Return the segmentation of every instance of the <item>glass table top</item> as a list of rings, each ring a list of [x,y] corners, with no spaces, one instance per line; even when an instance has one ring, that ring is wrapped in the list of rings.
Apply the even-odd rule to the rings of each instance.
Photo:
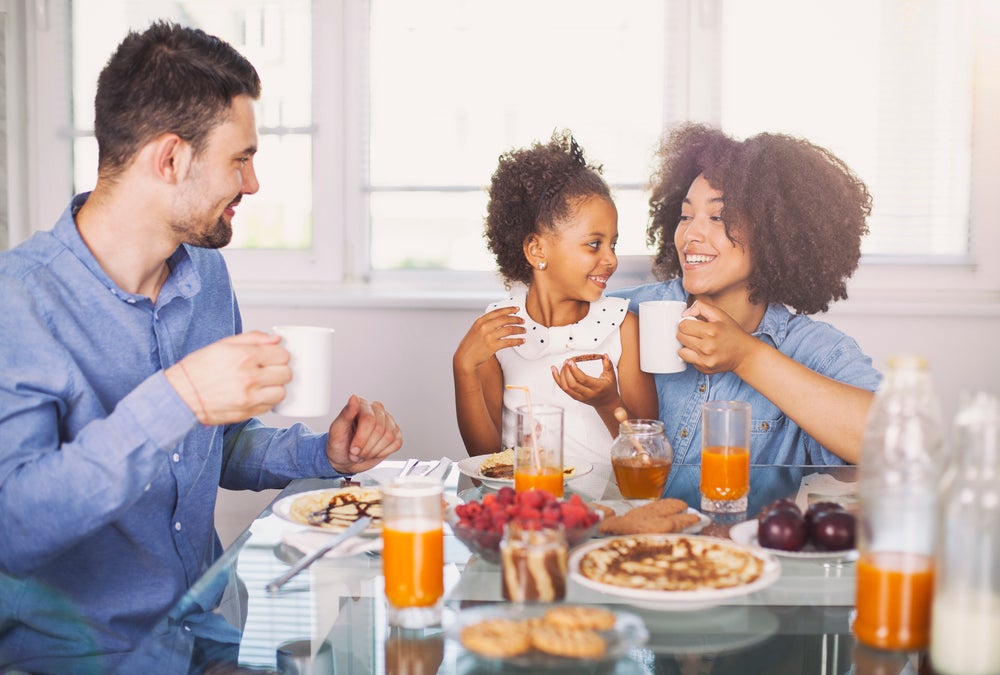
[[[388,627],[380,557],[376,539],[353,555],[319,560],[273,595],[264,588],[303,554],[289,542],[301,542],[301,527],[275,516],[269,507],[262,512],[203,578],[198,581],[125,664],[128,672],[224,673],[251,672],[364,674],[399,673],[474,673],[511,672],[512,664],[476,657],[455,639],[456,627],[465,614],[503,606],[499,566],[474,556],[445,526],[445,599],[441,626],[416,631]],[[647,608],[569,581],[566,603],[599,605],[640,617],[650,638],[612,661],[568,663],[563,672],[660,674],[665,673],[928,673],[922,655],[882,654],[856,645],[849,629],[855,588],[853,561],[781,559],[781,576],[771,586],[751,594],[728,599],[719,605],[679,611]],[[850,494],[856,477],[854,467],[797,467],[755,466],[751,468],[750,516],[774,498],[812,493],[815,501],[831,489]],[[674,465],[676,496],[698,508],[698,466]],[[453,467],[446,480],[446,492],[469,499],[484,491]],[[701,533],[726,538],[731,527],[747,519],[747,513],[715,517]],[[301,480],[290,485],[276,499],[313,489],[339,486],[339,481]],[[389,461],[360,480],[373,482],[393,475],[403,461]],[[602,500],[619,499],[612,479],[608,480]]]

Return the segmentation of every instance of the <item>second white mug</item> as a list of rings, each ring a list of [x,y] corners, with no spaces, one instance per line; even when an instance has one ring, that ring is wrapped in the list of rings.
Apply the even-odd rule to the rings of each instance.
[[[640,369],[648,373],[676,373],[685,370],[687,364],[678,354],[681,345],[676,338],[677,328],[683,312],[687,306],[684,301],[674,301],[660,300],[639,303],[640,357]]]

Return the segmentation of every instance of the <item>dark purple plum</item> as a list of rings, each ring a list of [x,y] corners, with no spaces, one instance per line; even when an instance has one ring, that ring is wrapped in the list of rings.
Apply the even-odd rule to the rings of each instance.
[[[818,516],[829,511],[844,511],[844,507],[840,503],[829,501],[812,503],[808,508],[804,515],[809,533],[809,536],[812,537],[813,527],[813,523]]]
[[[786,497],[774,500],[761,509],[759,516],[760,520],[766,517],[770,514],[779,511],[789,511],[802,516],[801,510],[794,500]]]
[[[758,542],[762,547],[788,551],[801,551],[806,542],[807,536],[807,530],[804,518],[801,513],[788,510],[778,510],[769,513],[758,522]]]
[[[856,521],[855,516],[843,510],[829,510],[817,515],[812,523],[811,540],[816,549],[820,551],[838,551],[851,549],[855,548],[855,541]]]

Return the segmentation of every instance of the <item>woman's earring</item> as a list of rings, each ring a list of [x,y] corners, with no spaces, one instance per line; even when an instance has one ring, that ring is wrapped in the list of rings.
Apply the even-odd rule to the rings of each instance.
[[[546,262],[543,261],[538,263],[538,269],[541,270],[545,270],[547,266]]]

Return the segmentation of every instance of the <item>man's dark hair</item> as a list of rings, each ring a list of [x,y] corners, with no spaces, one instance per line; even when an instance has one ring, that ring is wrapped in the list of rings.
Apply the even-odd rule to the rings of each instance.
[[[99,149],[99,173],[104,177],[113,177],[128,166],[140,148],[153,139],[165,133],[174,133],[191,144],[195,155],[200,151],[213,128],[225,120],[233,99],[243,94],[255,99],[260,97],[261,83],[254,66],[228,43],[199,29],[158,20],[142,33],[130,32],[112,55],[99,76],[95,101],[95,134]]]

